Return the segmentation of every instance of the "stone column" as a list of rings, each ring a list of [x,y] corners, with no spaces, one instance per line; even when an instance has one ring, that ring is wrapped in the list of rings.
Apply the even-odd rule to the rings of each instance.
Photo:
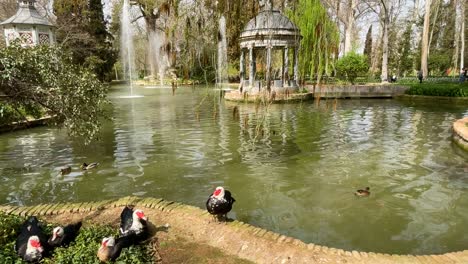
[[[242,86],[243,81],[245,78],[245,53],[243,49],[241,49],[240,60],[240,80]]]
[[[299,53],[298,51],[299,47],[296,47],[294,50],[294,80],[296,81],[296,85],[298,85],[299,79],[299,74],[298,61],[298,57]]]
[[[249,83],[250,87],[252,87],[254,86],[255,70],[255,57],[253,44],[250,48],[249,46]]]
[[[289,58],[288,54],[289,49],[288,46],[285,46],[283,54],[283,73],[282,75],[283,87],[285,87],[289,86],[288,82],[289,78]]]
[[[267,48],[267,57],[266,74],[266,79],[267,91],[270,91],[271,81],[271,52],[272,48],[273,47],[269,46]]]
[[[32,36],[33,44],[34,46],[39,45],[39,41],[38,30],[35,25],[34,27],[33,25],[32,30]]]

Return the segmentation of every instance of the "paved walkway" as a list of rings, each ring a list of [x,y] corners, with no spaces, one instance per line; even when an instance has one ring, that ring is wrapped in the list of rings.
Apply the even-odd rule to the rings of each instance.
[[[168,201],[162,199],[126,197],[118,200],[108,200],[94,203],[58,204],[46,204],[30,207],[0,206],[0,210],[8,213],[20,215],[34,215],[41,216],[48,221],[57,222],[80,220],[87,222],[107,224],[118,222],[120,213],[123,207],[128,204],[132,204],[144,210],[150,221],[157,229],[167,223],[170,225],[168,232],[174,232],[190,241],[206,244],[220,249],[225,253],[258,263],[298,264],[303,263],[388,263],[430,263],[435,264],[458,263],[468,263],[468,251],[457,252],[440,255],[424,255],[420,256],[408,255],[395,255],[349,251],[316,245],[311,243],[307,244],[299,240],[259,228],[237,221],[226,223],[220,223],[214,222],[211,216],[203,209]]]

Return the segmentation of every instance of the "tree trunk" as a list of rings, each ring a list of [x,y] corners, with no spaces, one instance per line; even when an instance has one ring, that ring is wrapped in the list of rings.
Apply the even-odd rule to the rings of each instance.
[[[387,9],[384,8],[384,16],[383,31],[382,52],[382,61],[381,80],[383,82],[388,82],[388,35],[389,15]]]
[[[353,35],[355,27],[355,23],[354,10],[355,9],[357,0],[348,0],[347,19],[347,21],[345,27],[345,39],[344,54],[346,54],[351,51],[352,51],[353,47]]]
[[[435,11],[432,15],[433,21],[432,26],[430,29],[429,40],[428,44],[428,48],[427,53],[429,58],[430,53],[430,49],[432,41],[434,31],[436,22],[437,22],[437,19],[440,7],[440,0],[435,0],[434,4],[435,6]],[[456,2],[455,5],[456,7]],[[430,21],[429,24],[430,26]],[[454,0],[456,1],[458,0]]]
[[[453,72],[456,76],[458,75],[458,71],[456,71],[458,64],[459,48],[461,28],[462,21],[464,20],[464,17],[461,17],[461,11],[457,9],[462,6],[462,2],[458,0],[454,0],[453,6],[454,16],[455,14],[454,24],[455,34],[453,42],[454,46],[454,48],[452,58],[452,62]]]
[[[461,3],[461,40],[460,59],[460,69],[464,69],[464,64],[465,46],[465,41],[466,43],[465,34],[465,26],[466,16],[465,18],[466,10],[466,3],[463,3],[463,0]]]
[[[425,14],[424,19],[423,32],[421,48],[421,69],[423,76],[423,78],[427,78],[428,74],[428,61],[429,39],[429,35],[430,13],[430,9],[432,0],[426,0],[425,7]]]

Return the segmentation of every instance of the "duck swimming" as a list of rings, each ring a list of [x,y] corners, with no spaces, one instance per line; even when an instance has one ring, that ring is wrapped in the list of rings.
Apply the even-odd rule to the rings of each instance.
[[[92,162],[94,163],[86,164],[88,163],[84,163],[79,167],[83,170],[89,170],[95,168],[100,164],[96,162]]]
[[[364,188],[366,189],[361,189],[357,190],[354,194],[357,196],[362,197],[366,197],[370,195],[370,188],[368,187]]]
[[[70,173],[71,173],[72,168],[69,166],[65,167],[60,169],[61,175],[66,175]]]

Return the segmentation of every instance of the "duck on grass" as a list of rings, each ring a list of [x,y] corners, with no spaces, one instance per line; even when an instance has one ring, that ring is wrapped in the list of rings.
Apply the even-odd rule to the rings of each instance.
[[[44,235],[37,236],[40,243],[32,242],[30,248],[37,245],[35,252],[39,252],[42,259],[39,263],[44,263],[48,264],[55,263],[101,263],[97,257],[96,253],[101,243],[103,237],[119,237],[118,230],[109,226],[101,226],[91,225],[80,228],[76,235],[76,238],[66,246],[61,245],[52,250],[47,239],[50,234],[52,241],[54,226],[49,223],[45,223],[34,217],[26,218],[18,216],[5,214],[0,212],[0,263],[18,263],[39,262],[35,259],[23,259],[15,249],[15,244],[18,244],[18,250],[21,246],[19,240],[23,241],[26,235],[22,235],[22,239],[18,239],[22,230],[29,228],[33,233],[43,233]],[[138,264],[154,262],[153,257],[153,250],[150,245],[143,243],[139,244],[132,244],[122,249],[120,255],[117,260],[123,263],[134,263]],[[65,226],[64,231],[70,229]],[[36,240],[33,237],[32,241]],[[25,244],[26,248],[29,246]]]

